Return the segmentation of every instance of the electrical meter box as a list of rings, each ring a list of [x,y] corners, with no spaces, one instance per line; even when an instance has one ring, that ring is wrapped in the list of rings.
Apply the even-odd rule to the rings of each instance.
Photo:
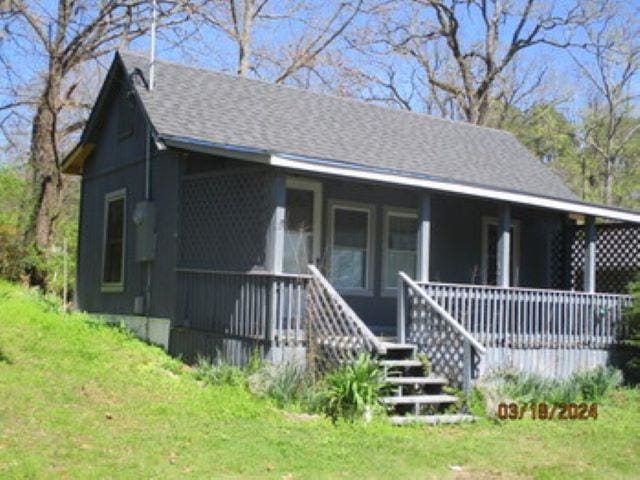
[[[156,215],[154,203],[149,201],[142,201],[137,203],[133,215],[133,220],[135,227],[135,259],[139,262],[146,262],[155,260],[155,252],[156,238],[155,229]]]

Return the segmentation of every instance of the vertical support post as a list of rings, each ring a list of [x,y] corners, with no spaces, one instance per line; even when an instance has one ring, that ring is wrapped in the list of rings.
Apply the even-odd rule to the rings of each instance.
[[[430,255],[431,212],[431,194],[426,192],[421,194],[420,201],[419,215],[418,232],[418,246],[417,255],[418,259],[417,272],[417,281],[425,283],[429,281]]]
[[[266,244],[267,248],[266,257],[266,265],[267,269],[275,274],[282,273],[283,267],[284,243],[285,215],[286,203],[286,179],[284,175],[278,173],[273,180],[272,187],[273,210]],[[268,336],[271,349],[275,346],[277,320],[279,310],[278,305],[278,285],[277,278],[273,278],[271,282]],[[283,332],[280,332],[280,338]]]
[[[406,337],[406,321],[405,298],[405,290],[404,281],[402,277],[398,276],[397,291],[397,339],[399,343],[405,343]]]
[[[266,265],[268,270],[274,273],[282,273],[283,266],[284,244],[285,215],[286,187],[286,179],[284,175],[279,174],[273,179],[272,190],[273,208],[267,242]]]
[[[591,216],[586,217],[585,230],[585,248],[584,283],[584,292],[594,293],[596,290],[596,246],[597,236],[595,222],[595,218]]]
[[[511,210],[509,204],[502,204],[500,208],[500,212],[498,230],[497,255],[497,285],[501,287],[509,287],[511,282],[510,276],[511,256]]]
[[[463,391],[468,395],[471,389],[472,375],[472,351],[470,342],[466,338],[463,343],[464,352],[463,353],[463,374],[462,383]]]

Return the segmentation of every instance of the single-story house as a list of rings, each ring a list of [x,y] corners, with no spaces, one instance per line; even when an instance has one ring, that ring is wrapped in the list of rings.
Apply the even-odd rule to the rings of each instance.
[[[143,334],[188,360],[200,355],[220,355],[230,361],[243,362],[255,347],[273,360],[310,353],[335,363],[365,349],[382,354],[398,345],[416,346],[431,355],[435,370],[465,383],[471,372],[509,366],[560,376],[606,362],[610,351],[620,341],[622,310],[632,300],[625,294],[599,293],[596,272],[597,219],[639,225],[640,212],[584,202],[510,133],[244,78],[165,61],[155,61],[152,86],[148,59],[135,53],[116,54],[80,140],[64,161],[64,172],[82,176],[77,283],[79,308],[137,324]],[[554,289],[552,278],[558,259],[553,242],[565,228],[574,228],[577,221],[586,227],[581,289]]]

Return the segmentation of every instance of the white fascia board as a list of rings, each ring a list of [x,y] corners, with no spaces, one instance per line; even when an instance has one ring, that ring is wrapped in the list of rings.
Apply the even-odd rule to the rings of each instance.
[[[264,150],[260,149],[204,141],[187,137],[182,137],[167,135],[162,135],[160,138],[167,146],[180,149],[201,153],[220,156],[259,163],[269,163],[270,154]]]
[[[497,190],[478,186],[462,184],[431,179],[407,176],[399,174],[379,172],[339,165],[335,163],[326,163],[318,161],[302,160],[275,155],[271,155],[269,163],[273,166],[298,170],[308,172],[353,178],[391,184],[427,189],[514,203],[578,214],[636,223],[640,223],[640,213],[571,201],[544,197],[522,193]]]

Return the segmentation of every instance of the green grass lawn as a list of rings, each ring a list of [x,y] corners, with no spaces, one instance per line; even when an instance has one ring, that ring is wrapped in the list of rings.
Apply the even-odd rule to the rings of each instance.
[[[627,390],[613,393],[600,407],[598,421],[509,421],[498,423],[486,419],[471,425],[432,427],[393,427],[385,423],[332,425],[329,421],[285,412],[237,387],[202,387],[160,350],[146,345],[115,329],[98,325],[81,315],[63,315],[28,291],[0,282],[0,478],[403,478],[627,478],[640,477],[640,392]]]

